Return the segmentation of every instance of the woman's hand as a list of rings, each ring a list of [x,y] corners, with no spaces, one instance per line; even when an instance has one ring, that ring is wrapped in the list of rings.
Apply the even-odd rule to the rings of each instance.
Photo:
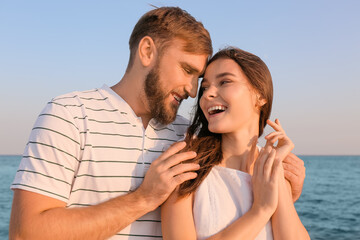
[[[293,150],[294,146],[294,145],[290,138],[287,136],[278,119],[276,119],[275,122],[271,121],[272,120],[267,120],[267,124],[272,127],[275,131],[264,137],[267,141],[265,148],[267,148],[270,146],[274,146],[274,147],[276,151],[276,158],[281,160],[279,161],[283,161],[288,154]],[[278,140],[278,143],[275,147],[274,145]]]
[[[254,166],[254,170],[252,178],[254,201],[252,208],[255,210],[261,211],[265,214],[270,218],[276,209],[278,204],[279,178],[281,167],[281,162],[279,159],[275,159],[276,152],[274,148],[268,147],[270,148],[263,148],[259,154]]]

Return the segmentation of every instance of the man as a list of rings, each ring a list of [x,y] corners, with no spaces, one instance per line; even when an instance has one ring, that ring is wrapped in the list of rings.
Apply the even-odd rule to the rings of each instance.
[[[130,38],[130,58],[126,72],[120,82],[111,88],[106,86],[91,91],[70,93],[53,99],[44,109],[34,126],[21,163],[13,184],[14,196],[10,225],[10,239],[103,239],[111,237],[115,239],[161,239],[161,229],[159,207],[180,183],[196,177],[197,164],[179,164],[197,155],[193,152],[180,152],[186,143],[178,141],[184,137],[188,121],[176,114],[182,100],[196,95],[198,79],[204,71],[207,59],[212,53],[211,39],[206,29],[189,14],[179,8],[165,7],[152,10],[144,15],[135,26]],[[289,176],[297,197],[301,193],[303,177]],[[301,169],[286,171],[290,174],[299,174],[304,169],[301,165],[302,161],[293,156],[294,163],[288,165]]]

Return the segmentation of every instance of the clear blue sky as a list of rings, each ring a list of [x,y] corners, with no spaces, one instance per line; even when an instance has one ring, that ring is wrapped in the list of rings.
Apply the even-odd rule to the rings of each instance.
[[[124,73],[128,58],[128,39],[133,27],[141,15],[151,9],[150,4],[161,6],[169,5],[182,7],[203,23],[212,36],[215,51],[228,45],[233,45],[256,54],[266,62],[273,76],[275,91],[272,119],[279,118],[295,144],[295,154],[360,154],[359,128],[360,116],[360,0],[334,0],[277,1],[189,1],[122,1],[118,0],[96,1],[71,1],[67,0],[57,1],[0,1],[0,79],[1,83],[0,106],[0,154],[21,154],[37,116],[48,101],[58,95],[77,90],[84,90],[100,87],[105,83],[110,86],[118,82]],[[193,101],[187,101],[183,105],[180,112],[187,116]]]

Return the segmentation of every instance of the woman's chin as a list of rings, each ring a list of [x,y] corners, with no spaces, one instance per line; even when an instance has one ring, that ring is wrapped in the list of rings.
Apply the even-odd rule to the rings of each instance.
[[[210,132],[214,133],[221,134],[225,132],[224,129],[218,126],[209,126],[208,128]]]

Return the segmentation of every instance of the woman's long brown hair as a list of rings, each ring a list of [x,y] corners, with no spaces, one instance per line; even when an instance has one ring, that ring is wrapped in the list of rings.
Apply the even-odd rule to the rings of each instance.
[[[197,156],[193,159],[186,162],[195,162],[199,164],[200,168],[197,172],[198,176],[194,179],[185,182],[180,185],[178,191],[178,196],[183,197],[194,192],[209,173],[213,166],[220,164],[222,160],[221,134],[213,133],[208,130],[208,123],[200,107],[200,100],[203,93],[202,87],[200,88],[194,112],[195,112],[192,123],[189,128],[185,140],[187,144],[183,151],[193,151],[197,152]],[[258,57],[250,53],[234,47],[230,47],[219,51],[209,60],[208,65],[218,59],[231,59],[237,63],[247,77],[250,84],[267,102],[260,108],[259,129],[258,136],[261,136],[266,125],[266,120],[269,118],[271,111],[273,95],[273,88],[271,75],[265,63]]]

